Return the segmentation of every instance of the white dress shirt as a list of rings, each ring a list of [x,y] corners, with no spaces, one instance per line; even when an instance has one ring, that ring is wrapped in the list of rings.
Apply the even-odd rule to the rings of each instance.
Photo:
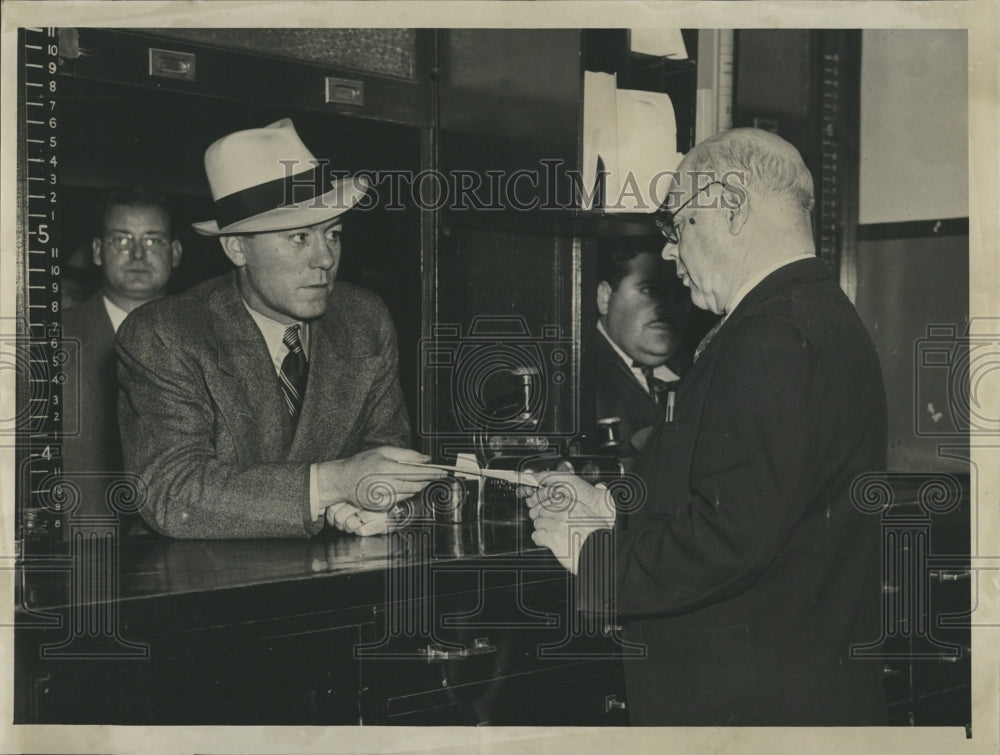
[[[117,305],[105,295],[103,301],[106,311],[110,319],[114,332],[116,333],[124,319],[129,313]]]

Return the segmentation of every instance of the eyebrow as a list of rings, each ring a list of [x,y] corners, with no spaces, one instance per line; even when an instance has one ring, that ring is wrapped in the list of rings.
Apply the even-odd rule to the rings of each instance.
[[[291,235],[308,232],[313,228],[317,226],[321,226],[321,224],[316,224],[312,225],[289,229],[285,231],[279,231],[279,233],[285,233]],[[343,226],[343,221],[338,221],[321,229],[325,232],[333,230],[342,230]]]
[[[112,227],[103,231],[106,233],[127,233],[132,235],[136,235],[131,230],[124,228]],[[163,235],[169,235],[169,231],[159,230],[147,230],[140,233],[139,235],[152,235],[156,234]]]

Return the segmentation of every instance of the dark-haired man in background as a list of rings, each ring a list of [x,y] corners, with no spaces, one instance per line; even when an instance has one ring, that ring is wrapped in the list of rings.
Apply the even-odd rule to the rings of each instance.
[[[63,443],[64,471],[80,488],[81,502],[74,514],[112,514],[104,498],[111,479],[123,469],[120,435],[117,424],[116,409],[118,386],[114,345],[115,333],[128,314],[141,305],[164,296],[173,270],[181,263],[182,245],[172,236],[170,212],[164,197],[158,193],[140,188],[110,191],[101,207],[99,236],[92,240],[93,263],[101,273],[101,286],[94,295],[63,313],[63,338],[79,341],[79,369],[71,363],[65,371],[72,381],[79,374],[79,384],[68,383],[63,388],[64,415],[67,427],[78,427],[78,432],[65,438]]]
[[[609,422],[617,418],[617,437],[624,457],[628,459],[636,455],[651,427],[663,421],[670,410],[678,381],[690,364],[690,355],[680,348],[690,308],[689,293],[677,278],[673,264],[661,259],[662,240],[635,237],[607,245],[599,252],[599,280],[596,299],[599,316],[595,346],[596,407],[598,420]]]

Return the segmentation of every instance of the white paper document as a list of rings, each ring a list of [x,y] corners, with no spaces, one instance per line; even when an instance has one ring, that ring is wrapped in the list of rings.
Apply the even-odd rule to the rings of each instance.
[[[689,59],[680,29],[653,28],[633,28],[629,30],[630,48],[631,52],[671,58],[677,60]]]
[[[599,158],[605,171],[604,212],[652,212],[665,200],[670,187],[670,171],[674,170],[682,157],[676,150],[676,120],[672,102],[667,94],[634,90],[617,90],[613,74],[585,72],[584,91],[584,151],[581,204],[582,209],[596,209],[595,198]]]

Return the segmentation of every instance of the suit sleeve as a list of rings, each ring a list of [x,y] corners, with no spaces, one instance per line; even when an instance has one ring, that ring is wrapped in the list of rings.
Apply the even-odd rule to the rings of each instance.
[[[816,356],[810,344],[791,321],[771,317],[740,322],[717,357],[701,417],[686,417],[683,421],[699,422],[690,469],[669,469],[671,458],[660,459],[666,475],[681,475],[691,483],[671,488],[682,500],[658,501],[654,511],[639,513],[625,530],[599,531],[588,538],[581,553],[579,575],[595,578],[613,568],[617,595],[612,597],[591,585],[579,584],[579,597],[585,609],[605,611],[615,608],[620,615],[664,614],[690,610],[734,596],[754,583],[777,555],[801,515],[804,503],[801,492],[822,383],[815,373]],[[666,493],[652,488],[646,493],[652,498]]]
[[[177,538],[230,538],[306,536],[320,531],[323,520],[313,523],[309,509],[309,465],[305,463],[265,463],[243,468],[218,460],[213,441],[218,429],[200,364],[166,339],[153,322],[130,316],[120,328],[117,343],[120,387],[119,414],[126,468],[139,474],[147,485],[147,499],[139,511],[148,524],[160,533]]]

